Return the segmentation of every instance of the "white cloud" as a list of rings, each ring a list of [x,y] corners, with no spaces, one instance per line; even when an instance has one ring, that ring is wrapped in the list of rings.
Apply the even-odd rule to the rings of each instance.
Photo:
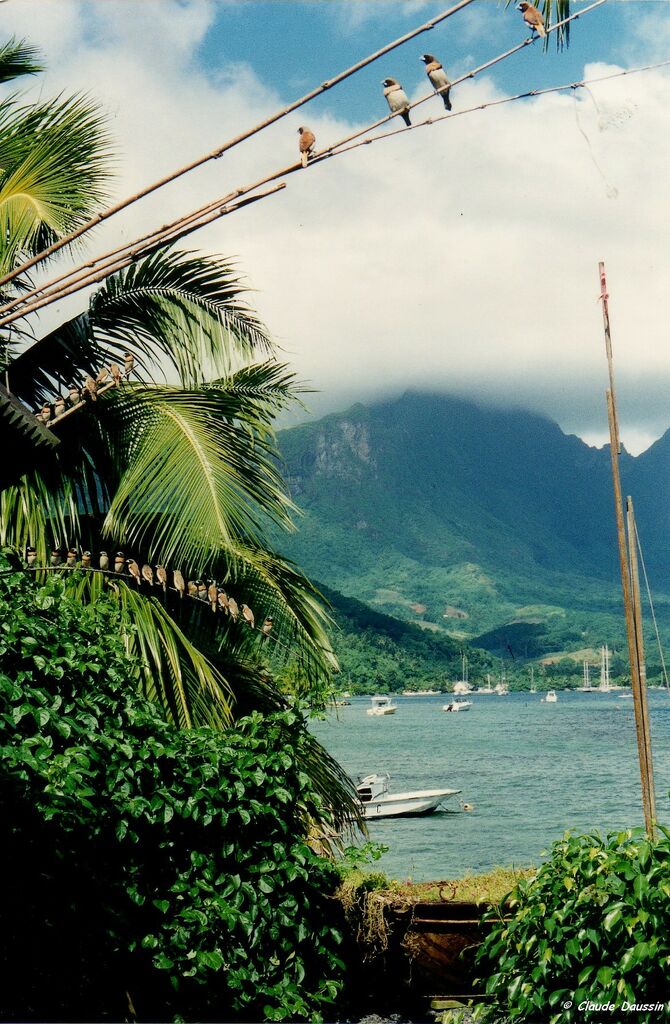
[[[289,178],[286,191],[206,230],[188,244],[235,256],[257,290],[253,299],[298,372],[321,390],[320,408],[335,408],[350,395],[358,398],[422,385],[447,388],[544,410],[569,430],[599,438],[606,381],[597,275],[598,259],[607,262],[619,395],[636,447],[668,426],[666,387],[670,373],[670,349],[665,340],[665,297],[670,289],[667,170],[670,165],[670,134],[664,128],[670,103],[670,76],[654,72],[592,86],[592,93],[555,94],[468,115],[356,151]],[[88,89],[111,111],[120,150],[120,196],[206,151],[281,106],[283,100],[247,67],[225,68],[215,82],[198,69],[192,56],[211,24],[212,8],[204,2],[86,3],[36,0],[3,6],[7,29],[35,38],[46,50],[50,68],[39,87],[44,95],[62,89]],[[128,211],[100,232],[98,245],[137,234],[296,157],[296,127],[306,121],[324,144],[357,127],[299,111],[264,134]],[[456,110],[497,98],[492,81],[483,78],[460,86],[453,97]],[[583,69],[585,79],[617,69],[594,64]],[[442,112],[438,99],[420,108],[421,117]]]

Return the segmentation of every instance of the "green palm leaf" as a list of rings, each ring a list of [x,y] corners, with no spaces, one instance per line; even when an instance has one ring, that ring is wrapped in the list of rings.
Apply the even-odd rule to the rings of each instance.
[[[125,463],[103,528],[106,535],[127,537],[130,543],[148,550],[175,565],[185,564],[201,574],[225,551],[229,559],[241,538],[260,537],[263,519],[268,517],[286,528],[291,528],[290,514],[294,509],[272,459],[274,452],[267,430],[261,429],[261,416],[254,422],[233,418],[235,394],[221,387],[210,386],[200,391],[186,391],[168,388],[135,386],[116,389],[105,394],[104,408],[112,407],[112,418],[124,426],[115,437],[115,463]],[[281,367],[266,364],[265,375],[273,379],[275,401],[280,391],[287,397],[290,378]],[[256,397],[255,409],[262,405]]]
[[[28,45],[25,41],[12,38],[0,47],[0,83],[4,83],[25,75],[35,74],[44,69],[37,61],[38,51],[35,47]]]
[[[246,290],[229,260],[197,257],[187,253],[158,252],[110,278],[91,300],[89,314],[96,338],[103,344],[114,343],[138,350],[151,359],[166,359],[185,387],[195,387],[213,374],[228,375],[241,358],[249,358],[259,351],[270,351],[271,345],[266,330],[242,298]]]
[[[22,255],[35,252],[88,219],[105,197],[104,185],[108,178],[109,145],[98,107],[81,96],[14,111],[3,119],[0,135],[0,261],[3,271],[11,270]]]

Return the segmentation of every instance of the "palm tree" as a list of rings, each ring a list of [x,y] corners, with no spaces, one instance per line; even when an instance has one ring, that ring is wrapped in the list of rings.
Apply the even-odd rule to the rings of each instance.
[[[135,661],[137,680],[149,697],[160,700],[179,725],[229,724],[242,712],[285,705],[274,681],[278,667],[290,660],[298,669],[303,695],[317,696],[327,690],[336,663],[327,634],[328,618],[310,581],[271,549],[266,538],[269,524],[290,530],[295,509],[281,479],[272,426],[276,414],[298,398],[301,390],[289,368],[277,361],[267,331],[247,304],[242,281],[229,260],[161,250],[107,279],[89,299],[88,309],[38,339],[25,328],[0,342],[7,391],[28,408],[49,407],[85,382],[132,363],[134,372],[77,404],[48,428],[59,443],[49,456],[17,467],[20,476],[0,493],[0,544],[18,554],[34,547],[37,565],[50,572],[50,551],[71,548],[93,552],[90,568],[63,572],[65,587],[83,601],[94,601],[103,591],[113,596],[124,610],[127,627],[121,640]],[[101,201],[109,148],[99,112],[79,97],[23,108],[10,99],[0,106],[0,217],[0,265],[5,272],[91,216]],[[215,581],[240,607],[245,603],[260,623],[271,621],[271,633],[179,592],[173,573],[176,569],[186,581]],[[349,815],[351,786],[339,767],[315,742],[311,770],[330,806]],[[145,565],[167,569],[166,585],[157,587],[111,570],[117,550]],[[0,81],[4,63],[35,71],[33,51],[15,42],[0,52]],[[111,552],[110,569],[97,571],[101,549]],[[20,277],[11,282],[14,289],[25,287]]]

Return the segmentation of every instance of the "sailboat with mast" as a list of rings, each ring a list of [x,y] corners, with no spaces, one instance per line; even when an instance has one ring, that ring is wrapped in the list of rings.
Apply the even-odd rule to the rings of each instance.
[[[590,676],[590,666],[588,661],[585,657],[583,660],[583,685],[577,688],[578,692],[583,692],[590,693],[595,692],[592,686]]]

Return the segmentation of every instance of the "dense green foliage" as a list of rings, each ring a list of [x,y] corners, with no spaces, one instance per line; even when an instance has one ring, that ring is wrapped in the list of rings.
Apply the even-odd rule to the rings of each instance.
[[[354,408],[281,432],[279,439],[293,495],[305,512],[298,534],[278,540],[282,550],[322,582],[381,611],[474,644],[510,660],[538,659],[554,652],[626,647],[617,559],[609,451],[592,449],[543,417],[528,412],[487,408],[450,396],[409,393],[396,400]],[[639,529],[662,632],[670,636],[670,599],[666,593],[670,569],[670,546],[667,510],[670,505],[670,433],[636,459],[623,452],[621,463],[624,493],[634,495]]]
[[[289,711],[246,717],[233,731],[181,730],[168,723],[158,707],[137,695],[125,645],[127,628],[109,597],[87,607],[67,596],[61,579],[40,587],[15,574],[0,576],[0,808],[4,824],[1,854],[5,887],[0,944],[3,984],[0,1017],[5,1020],[122,1020],[136,1013],[139,1020],[195,1019],[200,1020],[318,1019],[340,987],[339,934],[332,926],[330,896],[337,882],[335,870],[313,852],[305,837],[310,821],[327,819],[322,801],[300,765],[321,751],[298,715]]]
[[[405,689],[428,689],[451,688],[462,672],[461,655],[466,652],[470,671],[478,677],[493,670],[494,661],[487,652],[472,648],[447,636],[424,631],[418,626],[371,609],[361,602],[320,585],[321,591],[331,604],[334,621],[333,646],[341,667],[340,686],[354,693],[399,692]]]
[[[530,880],[520,881],[509,898],[510,918],[504,921],[497,910],[484,915],[493,925],[478,953],[479,966],[486,974],[485,990],[495,1001],[493,1008],[480,1008],[480,1017],[487,1020],[542,1021],[565,1024],[584,1019],[582,1003],[612,1004],[620,1010],[622,1004],[665,1004],[665,1010],[634,1011],[635,1020],[646,1024],[667,1019],[668,978],[670,974],[670,832],[661,828],[661,837],[653,843],[640,828],[603,837],[598,834],[572,836],[570,832],[553,846],[551,857]],[[621,1019],[611,1009],[587,1014],[590,1020]]]

